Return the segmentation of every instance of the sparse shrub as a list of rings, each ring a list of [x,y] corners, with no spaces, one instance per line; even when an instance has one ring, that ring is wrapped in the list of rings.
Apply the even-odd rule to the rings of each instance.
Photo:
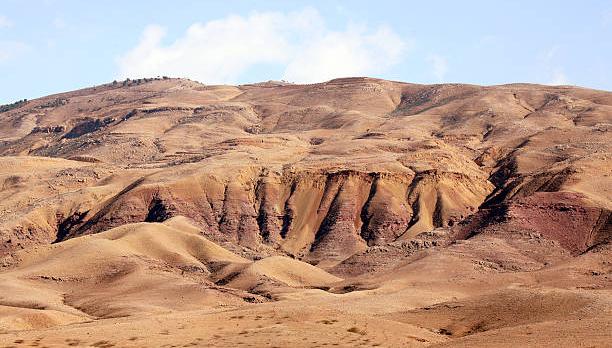
[[[38,106],[38,108],[46,108],[62,106],[67,104],[69,100],[64,98],[56,98],[52,100]]]
[[[0,105],[0,113],[6,112],[11,110],[22,106],[26,104],[27,104],[28,100],[26,99],[22,99],[24,100],[19,100],[13,103],[2,105]]]
[[[356,327],[352,327],[347,330],[347,331],[353,333],[359,334],[362,335],[366,335],[366,331],[358,328]]]

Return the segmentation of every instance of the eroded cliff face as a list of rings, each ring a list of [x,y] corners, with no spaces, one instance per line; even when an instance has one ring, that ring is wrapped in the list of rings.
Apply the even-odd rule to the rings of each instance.
[[[314,261],[330,259],[341,260],[370,246],[406,239],[435,228],[451,226],[474,212],[492,190],[492,186],[488,181],[459,174],[430,171],[418,173],[361,172],[354,170],[328,171],[271,171],[266,168],[235,169],[234,175],[219,177],[212,173],[193,173],[159,184],[154,177],[139,178],[95,207],[83,205],[58,222],[57,241],[81,235],[100,232],[110,228],[136,222],[162,222],[174,216],[187,216],[195,221],[205,236],[216,241],[232,243],[264,253],[280,252]]]
[[[35,100],[0,115],[2,170],[1,251],[5,256],[30,245],[58,242],[135,222],[161,222],[180,215],[192,219],[202,235],[251,258],[277,254],[288,255],[327,267],[387,245],[421,244],[423,234],[442,230],[446,242],[483,233],[511,230],[540,233],[576,254],[610,240],[610,151],[609,132],[612,103],[611,93],[577,88],[518,85],[486,87],[463,85],[418,85],[364,78],[349,78],[311,85],[269,83],[239,86],[208,86],[186,80],[167,79],[123,86],[107,85]],[[577,225],[567,216],[584,216],[584,222]],[[552,232],[578,228],[580,235]]]
[[[540,191],[529,196],[494,204],[487,204],[476,213],[454,228],[455,238],[464,239],[480,234],[495,235],[504,235],[513,234],[534,239],[544,239],[553,241],[573,255],[579,255],[599,246],[609,243],[612,237],[612,212],[608,209],[593,205],[583,194],[566,192],[554,192]]]

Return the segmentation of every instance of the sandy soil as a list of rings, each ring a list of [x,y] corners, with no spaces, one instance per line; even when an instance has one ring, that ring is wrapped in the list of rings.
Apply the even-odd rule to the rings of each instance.
[[[469,85],[420,85],[366,78],[346,78],[308,86],[272,82],[238,86],[210,86],[183,79],[155,79],[104,85],[33,100],[0,116],[0,347],[87,347],[413,347],[612,347],[612,178],[610,128],[612,121],[612,93],[587,89],[519,84],[486,87]]]

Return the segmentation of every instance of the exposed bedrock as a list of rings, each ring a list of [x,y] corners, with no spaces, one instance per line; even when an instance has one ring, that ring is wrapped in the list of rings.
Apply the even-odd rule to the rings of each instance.
[[[324,259],[341,260],[370,246],[410,238],[419,233],[438,227],[452,225],[474,212],[492,190],[492,184],[481,178],[472,178],[464,174],[435,171],[416,173],[364,172],[352,170],[330,171],[287,171],[280,173],[264,168],[258,171],[250,169],[238,170],[231,176],[221,177],[215,174],[192,174],[169,181],[161,181],[151,178],[137,180],[83,216],[82,213],[62,224],[62,231],[58,233],[58,240],[85,234],[97,233],[123,224],[143,221],[158,222],[180,214],[192,218],[201,228],[203,234],[214,240],[232,243],[255,250],[274,250],[316,262]]]
[[[494,204],[488,204],[453,229],[457,239],[465,239],[477,234],[489,234],[515,232],[533,238],[543,238],[554,241],[574,255],[580,254],[602,244],[609,243],[612,239],[612,212],[605,208],[595,206],[590,203],[585,195],[571,192],[536,192],[529,196]]]

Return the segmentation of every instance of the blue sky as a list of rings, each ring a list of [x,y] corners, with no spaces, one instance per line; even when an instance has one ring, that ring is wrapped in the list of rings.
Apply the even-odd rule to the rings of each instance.
[[[577,85],[612,91],[612,1],[377,1],[122,1],[0,0],[0,104],[108,82],[118,78],[164,75],[191,78],[206,83],[239,83],[283,79],[295,82],[311,82],[349,75],[366,76],[420,83],[457,82],[489,85],[516,82]]]

